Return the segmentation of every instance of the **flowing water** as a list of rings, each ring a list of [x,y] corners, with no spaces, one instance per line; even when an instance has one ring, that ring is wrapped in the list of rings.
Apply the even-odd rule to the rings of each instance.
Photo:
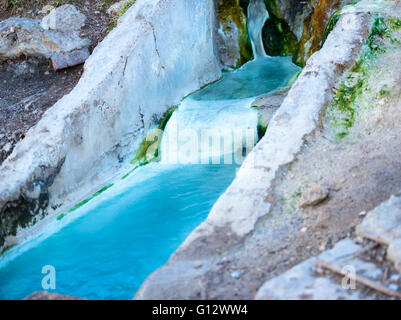
[[[126,179],[122,180],[87,204],[50,226],[46,233],[34,240],[10,251],[0,258],[0,299],[21,299],[36,290],[42,290],[42,268],[48,264],[56,269],[56,292],[92,299],[131,299],[148,274],[166,262],[168,258],[193,229],[205,219],[213,204],[231,183],[242,158],[234,158],[234,164],[229,160],[222,164],[209,164],[232,158],[233,153],[255,143],[258,114],[251,105],[254,98],[283,86],[298,70],[289,57],[266,57],[261,40],[261,30],[268,15],[262,0],[254,0],[249,7],[249,29],[254,50],[255,59],[234,72],[225,73],[221,80],[193,94],[185,99],[167,124],[161,147],[162,161],[138,169]],[[209,144],[215,133],[230,138],[211,151]]]

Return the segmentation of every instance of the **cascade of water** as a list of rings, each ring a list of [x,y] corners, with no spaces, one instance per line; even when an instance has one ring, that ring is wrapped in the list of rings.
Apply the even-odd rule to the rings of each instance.
[[[253,52],[255,59],[259,57],[265,57],[266,55],[262,39],[262,30],[265,23],[269,16],[264,0],[251,0],[248,7],[248,24],[247,26],[251,41]]]
[[[222,155],[226,164],[226,156],[234,154],[234,161],[238,159],[243,160],[241,154],[244,148],[248,151],[252,149],[257,139],[258,112],[250,106],[255,97],[273,91],[286,83],[297,69],[291,62],[289,57],[285,58],[275,58],[266,56],[262,40],[262,29],[269,16],[265,5],[264,0],[251,0],[248,9],[248,27],[255,59],[247,63],[239,69],[224,75],[223,79],[186,98],[168,122],[161,142],[161,163],[209,163],[209,161],[221,161]]]

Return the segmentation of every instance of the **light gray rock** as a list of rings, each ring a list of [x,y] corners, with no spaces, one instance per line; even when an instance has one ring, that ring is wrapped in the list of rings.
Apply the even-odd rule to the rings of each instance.
[[[343,281],[336,282],[326,275],[317,274],[313,269],[316,267],[315,258],[310,258],[279,276],[265,282],[258,291],[255,298],[259,300],[266,299],[286,299],[327,300],[346,300],[360,299],[364,298],[358,290],[358,284],[355,283],[355,288],[347,279],[346,286],[341,285]],[[372,263],[368,263],[354,257],[363,247],[356,244],[350,239],[345,239],[336,244],[334,248],[323,253],[317,257],[321,261],[331,264],[340,270],[345,270],[354,272],[359,275],[368,278],[373,281],[379,281],[383,275],[383,271],[377,267]]]
[[[46,30],[56,30],[62,32],[75,32],[80,30],[85,24],[86,16],[83,14],[71,4],[67,4],[54,9],[42,19],[41,24],[42,28]]]
[[[111,5],[107,11],[108,14],[112,16],[116,16],[120,14],[121,10],[123,9],[126,4],[131,2],[132,4],[132,0],[125,0],[118,2]]]
[[[82,39],[77,32],[71,32],[65,33],[52,30],[44,30],[40,25],[40,21],[24,18],[11,18],[0,22],[0,60],[13,59],[22,56],[42,56],[49,58],[56,54],[66,53],[86,48],[90,45],[89,39]]]
[[[43,14],[47,15],[54,9],[56,8],[52,5],[45,5],[41,10],[40,12]]]
[[[300,206],[301,208],[305,208],[310,206],[314,206],[320,203],[326,199],[327,199],[328,195],[328,194],[327,190],[315,183],[310,183],[302,193],[300,201]]]
[[[388,259],[394,262],[395,266],[400,273],[401,271],[401,196],[399,193],[398,195],[394,195],[388,200],[383,203],[372,211],[368,213],[362,223],[356,227],[356,231],[358,235],[384,244],[389,246],[387,253]]]
[[[57,71],[58,70],[74,66],[80,64],[84,63],[86,60],[90,55],[88,48],[84,48],[84,49],[77,50],[67,53],[57,54],[52,56],[51,60],[53,68]]]

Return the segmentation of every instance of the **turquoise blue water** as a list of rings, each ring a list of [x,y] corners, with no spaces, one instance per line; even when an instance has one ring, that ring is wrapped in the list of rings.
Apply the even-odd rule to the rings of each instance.
[[[20,299],[37,290],[42,290],[41,283],[43,276],[41,272],[43,265],[53,265],[56,270],[56,292],[92,299],[131,299],[141,284],[152,271],[164,264],[177,247],[182,243],[189,233],[205,219],[215,201],[225,190],[234,178],[237,165],[192,165],[178,166],[153,164],[141,168],[87,204],[55,224],[55,232],[43,240],[34,242],[11,251],[0,262],[0,299]],[[244,99],[272,91],[286,83],[299,68],[292,64],[289,57],[283,58],[268,58],[250,62],[235,72],[225,74],[223,80],[207,87],[190,97],[195,100],[212,101],[205,107],[212,110],[217,100]],[[57,226],[74,217],[78,217],[59,230]],[[211,111],[209,122],[217,113]],[[10,256],[23,250],[20,254],[11,259]],[[225,103],[224,108],[230,108],[230,104]],[[227,112],[235,113],[231,108]],[[198,118],[193,116],[193,122]]]
[[[106,197],[112,195],[111,199],[95,199],[100,203],[85,214],[35,246],[10,261],[4,268],[0,269],[0,299],[21,299],[36,290],[42,290],[41,283],[43,275],[41,271],[44,265],[53,265],[56,270],[56,292],[78,296],[90,299],[131,299],[141,284],[151,272],[166,262],[171,254],[194,228],[204,220],[213,204],[235,177],[235,165],[201,165],[168,167],[155,165],[143,168],[128,178],[117,194],[112,189]]]
[[[272,91],[287,84],[288,82],[300,68],[292,63],[292,57],[267,57],[257,59],[247,63],[233,72],[226,72],[222,80],[211,85],[190,96],[195,100],[215,100],[238,99],[245,99],[251,97],[255,97]]]

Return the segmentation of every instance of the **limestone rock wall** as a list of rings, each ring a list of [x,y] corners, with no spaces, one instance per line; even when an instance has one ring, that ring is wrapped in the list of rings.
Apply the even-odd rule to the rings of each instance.
[[[168,108],[179,103],[184,96],[206,84],[219,78],[221,74],[219,61],[215,57],[214,37],[215,15],[213,0],[137,0],[134,6],[120,19],[119,24],[96,49],[85,65],[85,71],[79,83],[71,93],[65,96],[47,111],[39,123],[29,130],[25,138],[17,144],[13,152],[0,167],[0,248],[18,240],[13,238],[20,227],[29,226],[52,213],[57,214],[57,210],[67,209],[81,198],[102,186],[109,177],[113,176],[135,149],[147,130],[161,118]]]

